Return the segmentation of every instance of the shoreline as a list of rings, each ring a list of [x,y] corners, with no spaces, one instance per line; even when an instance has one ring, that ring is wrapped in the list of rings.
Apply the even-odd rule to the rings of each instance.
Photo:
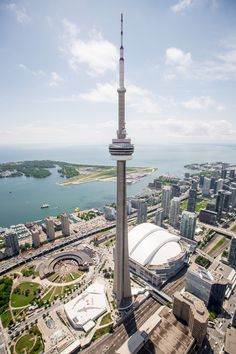
[[[63,187],[71,185],[77,185],[94,182],[116,182],[116,176],[112,176],[114,177],[97,178],[93,178],[86,180],[78,180],[80,179],[74,180],[70,180],[62,182],[57,182],[56,184]],[[140,167],[140,176],[134,177],[136,178],[129,177],[129,173],[127,173],[127,180],[134,180],[130,183],[126,183],[129,185],[130,184],[134,184],[138,182],[143,178],[149,176],[154,173],[159,169],[157,168]],[[142,169],[149,169],[152,171],[146,171],[144,170],[142,174]],[[134,173],[135,172],[131,172],[130,174]],[[139,172],[137,171],[136,173],[138,174]]]

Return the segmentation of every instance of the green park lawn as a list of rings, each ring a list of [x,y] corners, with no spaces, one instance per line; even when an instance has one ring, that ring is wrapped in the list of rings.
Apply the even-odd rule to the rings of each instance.
[[[196,206],[196,210],[194,211],[198,212],[202,209],[205,209],[207,205],[208,202],[212,200],[208,198],[204,198],[198,197],[200,198],[197,198]],[[185,200],[181,203],[181,209],[183,210],[187,210],[188,199],[187,201],[187,199]]]
[[[5,312],[1,314],[1,318],[2,324],[4,328],[8,327],[9,323],[12,319],[11,313],[10,310],[6,310]]]
[[[92,338],[92,342],[97,340],[104,335],[108,333],[111,333],[112,329],[111,325],[108,325],[108,326],[101,328],[97,330],[96,331],[93,336]]]
[[[112,322],[111,314],[109,313],[104,316],[103,317],[100,323],[101,326],[109,323]]]
[[[24,282],[17,286],[14,290],[11,297],[11,306],[14,307],[21,307],[29,305],[36,297],[38,293],[38,290],[40,287],[38,283],[28,282]]]
[[[221,246],[222,246],[222,245],[226,240],[225,236],[224,238],[223,236],[215,245],[210,251],[209,254],[213,253],[215,251]]]
[[[15,348],[17,354],[23,354],[21,353],[28,354],[37,354],[43,352],[43,345],[41,337],[41,334],[37,326],[34,326],[28,333],[20,337],[16,343]]]

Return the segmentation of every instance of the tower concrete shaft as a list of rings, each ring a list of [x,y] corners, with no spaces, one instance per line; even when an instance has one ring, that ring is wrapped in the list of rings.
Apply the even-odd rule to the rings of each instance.
[[[123,15],[121,15],[121,41],[119,67],[119,87],[117,91],[118,93],[118,122],[117,139],[113,139],[109,149],[112,159],[117,161],[117,210],[116,233],[115,258],[114,287],[114,292],[117,302],[117,307],[120,311],[128,309],[132,305],[131,286],[130,282],[129,263],[128,240],[127,214],[126,191],[126,160],[131,160],[134,149],[133,145],[131,144],[131,140],[126,138],[125,119],[125,94],[126,90],[124,86],[124,59],[123,36]]]

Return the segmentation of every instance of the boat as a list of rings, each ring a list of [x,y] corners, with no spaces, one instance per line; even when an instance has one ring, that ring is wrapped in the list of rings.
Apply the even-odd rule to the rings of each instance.
[[[41,209],[48,208],[49,208],[49,204],[43,204],[42,206],[41,204]]]

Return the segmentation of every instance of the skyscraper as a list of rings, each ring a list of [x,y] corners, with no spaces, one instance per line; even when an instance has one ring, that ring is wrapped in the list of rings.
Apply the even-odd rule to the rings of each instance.
[[[146,202],[143,200],[139,200],[138,208],[137,213],[137,224],[145,223],[147,220],[147,202]]]
[[[6,249],[5,251],[7,255],[7,256],[11,256],[19,254],[20,249],[19,244],[18,238],[16,233],[12,230],[11,229],[7,231],[5,235],[5,245]]]
[[[63,213],[61,216],[62,233],[63,236],[69,236],[70,234],[70,224],[69,219],[66,213]]]
[[[229,262],[231,266],[236,267],[236,238],[234,237],[231,239],[229,252],[228,257],[228,262]]]
[[[195,229],[196,225],[196,221],[197,217],[195,213],[187,212],[189,211],[184,211],[182,214],[181,222],[180,227],[180,234],[185,237],[190,239],[194,239]]]
[[[121,44],[120,48],[119,71],[118,105],[119,107],[118,114],[118,123],[117,138],[112,140],[112,143],[109,147],[110,154],[112,159],[117,161],[117,209],[116,232],[115,261],[114,282],[114,293],[116,297],[117,307],[120,311],[128,309],[132,304],[131,289],[129,267],[128,237],[127,216],[126,191],[126,161],[131,159],[135,147],[131,144],[131,140],[126,137],[125,120],[125,94],[126,90],[124,86],[124,59],[123,36],[123,16],[121,13]]]
[[[220,221],[222,217],[222,213],[224,208],[224,199],[225,197],[224,192],[223,190],[219,190],[217,196],[216,201],[216,205],[217,219]]]
[[[210,188],[211,180],[210,178],[204,177],[204,181],[202,191],[203,196],[208,196],[210,193]]]
[[[217,194],[219,190],[222,190],[223,188],[224,180],[220,178],[220,179],[217,180],[215,186],[215,193]]]
[[[179,220],[180,204],[180,198],[176,197],[175,197],[171,200],[169,216],[169,221],[170,225],[174,227],[175,229],[178,225]]]
[[[195,212],[196,203],[197,199],[197,191],[194,189],[190,189],[189,192],[189,196],[188,200],[187,209],[189,212]]]
[[[40,233],[38,229],[36,228],[35,228],[31,230],[32,238],[32,244],[34,248],[38,248],[40,245]]]
[[[171,194],[171,198],[178,197],[180,196],[180,186],[176,184],[174,184],[170,187],[172,188]]]
[[[230,187],[231,197],[231,201],[230,201],[233,208],[236,207],[236,188]]]
[[[163,213],[164,213],[163,208],[158,208],[156,211],[154,221],[157,226],[162,226],[162,223],[164,218]]]
[[[170,203],[171,197],[171,187],[169,186],[164,186],[162,190],[162,194],[161,205],[164,211],[164,218],[166,218],[168,216],[169,212]]]
[[[46,232],[48,240],[52,240],[55,239],[55,231],[54,222],[52,217],[48,217],[45,219],[46,227]]]

